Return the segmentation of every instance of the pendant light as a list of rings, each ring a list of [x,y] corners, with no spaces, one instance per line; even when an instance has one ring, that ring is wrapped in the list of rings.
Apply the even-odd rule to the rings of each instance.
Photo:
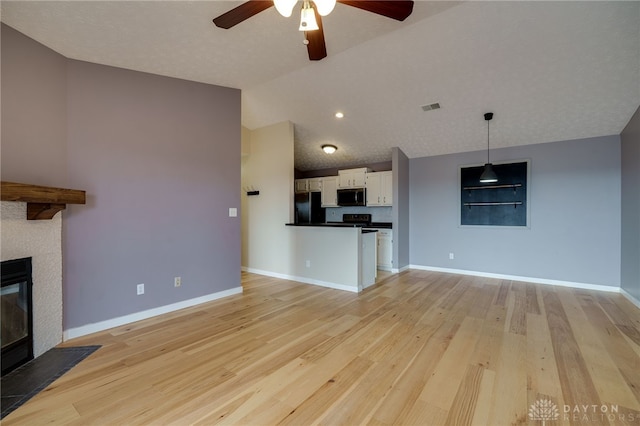
[[[484,166],[484,170],[480,177],[480,183],[493,183],[498,181],[497,175],[495,173],[492,165],[489,160],[489,122],[493,117],[493,113],[489,112],[484,114],[484,117],[487,122],[487,162]]]

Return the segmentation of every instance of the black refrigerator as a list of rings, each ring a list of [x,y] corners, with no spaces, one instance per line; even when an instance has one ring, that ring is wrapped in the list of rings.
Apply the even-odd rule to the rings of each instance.
[[[321,207],[321,192],[312,192],[308,193],[299,193],[295,194],[295,224],[316,223],[324,223],[326,218],[325,209]]]

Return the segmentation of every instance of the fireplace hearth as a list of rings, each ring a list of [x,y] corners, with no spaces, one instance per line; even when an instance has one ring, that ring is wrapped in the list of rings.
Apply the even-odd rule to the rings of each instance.
[[[33,341],[32,286],[32,262],[30,257],[19,259],[4,261],[0,264],[1,274],[0,310],[1,314],[0,332],[1,350],[1,374],[4,375],[21,365],[33,359]]]

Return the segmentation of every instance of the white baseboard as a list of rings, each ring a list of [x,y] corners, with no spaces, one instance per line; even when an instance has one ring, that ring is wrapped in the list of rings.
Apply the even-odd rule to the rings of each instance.
[[[233,295],[242,293],[242,286],[230,289],[199,297],[143,311],[111,319],[78,327],[68,329],[63,331],[63,341],[102,331],[167,313],[194,306]]]
[[[633,304],[640,309],[640,300],[639,300],[634,297],[624,289],[620,288],[620,293],[626,298]]]
[[[533,283],[575,288],[600,291],[620,293],[621,291],[620,287],[573,282],[540,278],[518,276],[492,273],[436,267],[417,265],[410,265],[410,269],[424,270],[431,271],[483,277],[528,282]]]
[[[308,278],[304,277],[294,276],[268,271],[253,268],[243,267],[241,268],[243,271],[271,277],[300,282],[335,289],[358,293],[358,288],[351,286],[318,280]]]
[[[391,270],[391,272],[396,273],[398,273],[411,269],[411,265],[406,265],[402,267],[398,269],[399,268],[395,268]]]

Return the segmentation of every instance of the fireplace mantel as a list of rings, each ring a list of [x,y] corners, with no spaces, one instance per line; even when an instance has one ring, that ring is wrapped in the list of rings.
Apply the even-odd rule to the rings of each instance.
[[[35,185],[2,181],[0,192],[2,201],[27,202],[27,220],[35,220],[52,219],[55,214],[66,208],[66,204],[86,204],[86,191]]]

